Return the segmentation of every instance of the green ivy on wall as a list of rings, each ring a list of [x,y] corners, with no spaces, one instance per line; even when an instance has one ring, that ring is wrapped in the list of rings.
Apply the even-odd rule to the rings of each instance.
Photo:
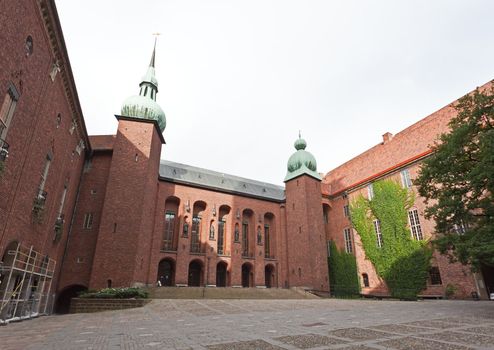
[[[390,180],[384,180],[373,183],[374,195],[370,201],[361,195],[352,202],[350,209],[352,222],[360,237],[367,257],[373,264],[379,276],[384,279],[390,291],[392,297],[403,299],[416,299],[419,292],[425,288],[432,254],[428,242],[413,240],[408,226],[408,211],[413,204],[413,192],[402,188],[397,182]],[[377,218],[380,222],[383,244],[379,248],[374,224]]]
[[[349,253],[339,251],[332,240],[330,243],[330,252],[328,260],[329,268],[330,286],[332,294],[336,297],[355,297],[359,295],[360,291],[360,286],[358,278],[356,260],[354,255]]]

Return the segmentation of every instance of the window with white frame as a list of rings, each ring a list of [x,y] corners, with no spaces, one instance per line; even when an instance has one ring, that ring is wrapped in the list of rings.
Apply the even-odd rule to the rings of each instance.
[[[405,169],[400,172],[401,176],[402,184],[403,188],[410,188],[412,187],[412,183],[410,175],[409,169]]]
[[[374,198],[374,192],[373,185],[371,182],[367,187],[368,195],[368,199],[371,200]]]
[[[419,218],[418,211],[417,209],[411,209],[413,210],[409,210],[408,214],[410,227],[411,231],[412,237],[417,240],[423,240],[423,235]]]
[[[383,245],[383,240],[381,228],[380,220],[376,219],[373,222],[374,228],[376,235],[376,239],[377,245],[380,249]]]
[[[0,139],[5,139],[8,130],[19,96],[19,94],[16,89],[14,85],[10,83],[3,101],[0,107]]]
[[[344,228],[345,249],[347,253],[352,253],[353,251],[352,239],[351,230],[350,228]]]
[[[468,226],[462,219],[459,224],[454,224],[453,227],[454,232],[459,235],[464,235],[466,232],[468,228]]]
[[[84,217],[83,228],[86,229],[90,229],[92,228],[93,218],[93,214],[91,213],[86,213]]]

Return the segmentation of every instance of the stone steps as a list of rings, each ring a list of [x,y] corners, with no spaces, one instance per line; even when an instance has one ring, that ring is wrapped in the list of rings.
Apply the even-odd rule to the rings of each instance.
[[[318,299],[317,296],[302,289],[255,288],[236,288],[226,287],[228,288],[202,287],[148,287],[149,297],[153,299]]]

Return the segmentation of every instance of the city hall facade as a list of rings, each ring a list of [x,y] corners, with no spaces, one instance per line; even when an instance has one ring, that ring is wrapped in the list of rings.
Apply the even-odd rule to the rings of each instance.
[[[85,289],[127,286],[180,286],[282,288],[298,287],[318,291],[330,291],[327,258],[329,241],[334,241],[339,248],[355,255],[363,294],[386,295],[387,287],[365,255],[358,234],[352,227],[349,215],[349,203],[359,194],[368,195],[374,181],[386,178],[394,179],[411,190],[422,160],[430,155],[429,145],[442,133],[448,131],[448,123],[456,111],[448,105],[395,135],[386,132],[381,143],[332,170],[320,174],[306,141],[299,137],[295,142],[292,156],[288,160],[284,187],[165,160],[167,152],[161,153],[166,127],[165,115],[157,102],[158,84],[155,73],[155,51],[148,66],[143,61],[143,78],[135,83],[137,95],[125,100],[117,116],[118,126],[115,135],[90,136],[87,132],[55,4],[52,0],[1,1],[0,13],[13,15],[1,17],[0,88],[0,320],[6,320],[50,312],[58,299]],[[492,269],[474,275],[468,267],[448,262],[447,258],[435,252],[427,288],[421,294],[425,296],[443,296],[448,283],[457,287],[457,298],[469,298],[474,291],[484,299],[493,288]],[[432,239],[435,224],[423,216],[425,205],[418,196],[409,213],[409,225],[414,239]]]

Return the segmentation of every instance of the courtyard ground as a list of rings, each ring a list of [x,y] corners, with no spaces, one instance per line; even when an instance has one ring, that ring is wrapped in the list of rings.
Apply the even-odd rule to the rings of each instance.
[[[213,350],[242,349],[344,349],[348,350],[391,349],[494,349],[494,302],[484,301],[426,301],[412,302],[361,300],[318,299],[314,300],[154,300],[143,308],[87,314],[56,315],[44,317],[0,327],[0,349],[209,349]]]

